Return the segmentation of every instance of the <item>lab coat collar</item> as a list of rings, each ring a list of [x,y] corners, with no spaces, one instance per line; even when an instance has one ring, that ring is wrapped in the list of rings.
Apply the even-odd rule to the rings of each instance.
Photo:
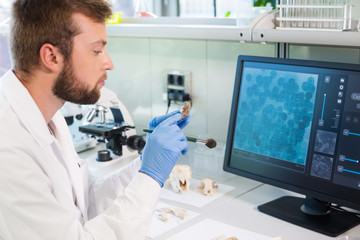
[[[19,119],[26,119],[26,121],[21,121],[25,127],[31,134],[42,148],[43,147],[50,145],[54,140],[51,135],[48,128],[47,124],[40,110],[33,99],[28,91],[16,76],[12,70],[7,71],[1,79],[2,83],[3,92],[8,101],[10,105],[19,117]]]

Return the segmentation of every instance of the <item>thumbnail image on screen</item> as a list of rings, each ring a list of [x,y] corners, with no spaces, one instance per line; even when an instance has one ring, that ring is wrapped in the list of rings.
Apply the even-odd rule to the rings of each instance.
[[[267,69],[272,64],[262,64],[261,68],[255,68],[244,65],[241,82],[240,95],[236,119],[234,143],[234,148],[298,164],[305,165],[308,147],[312,117],[314,109],[315,98],[318,79],[318,75],[314,74]]]

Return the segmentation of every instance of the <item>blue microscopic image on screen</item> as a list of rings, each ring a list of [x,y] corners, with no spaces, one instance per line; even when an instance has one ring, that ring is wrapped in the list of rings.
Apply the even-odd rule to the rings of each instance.
[[[303,165],[305,165],[313,113],[318,75],[316,74],[292,72],[279,70],[253,68],[251,67],[244,67],[241,82],[240,96],[238,106],[235,130],[234,147],[246,151]]]

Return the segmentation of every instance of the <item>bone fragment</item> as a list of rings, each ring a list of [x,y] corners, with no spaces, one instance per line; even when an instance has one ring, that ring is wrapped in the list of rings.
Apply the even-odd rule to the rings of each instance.
[[[178,217],[182,220],[184,219],[187,214],[187,210],[179,208],[160,208],[156,210],[160,212],[161,213],[170,213]]]
[[[182,115],[182,118],[180,120],[187,117],[188,116],[190,111],[191,105],[188,101],[185,101],[184,106],[182,107],[180,111]]]
[[[187,192],[189,189],[191,176],[191,170],[190,166],[186,165],[175,165],[167,180],[167,181],[172,188],[174,192],[182,193],[183,192]]]
[[[234,236],[230,237],[226,237],[225,235],[220,235],[220,236],[210,239],[213,240],[238,240],[238,238]]]
[[[218,188],[218,186],[216,182],[213,179],[209,178],[204,178],[201,182],[199,187],[198,187],[201,192],[205,195],[210,195],[214,193]]]
[[[166,222],[168,221],[168,214],[163,212],[160,212],[158,215],[158,217],[161,221]]]

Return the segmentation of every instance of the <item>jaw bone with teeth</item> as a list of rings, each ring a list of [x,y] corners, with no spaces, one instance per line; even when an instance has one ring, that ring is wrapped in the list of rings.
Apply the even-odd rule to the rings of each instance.
[[[186,165],[175,165],[167,180],[167,181],[175,193],[176,192],[186,192],[189,190],[191,175],[191,170],[190,166]]]

